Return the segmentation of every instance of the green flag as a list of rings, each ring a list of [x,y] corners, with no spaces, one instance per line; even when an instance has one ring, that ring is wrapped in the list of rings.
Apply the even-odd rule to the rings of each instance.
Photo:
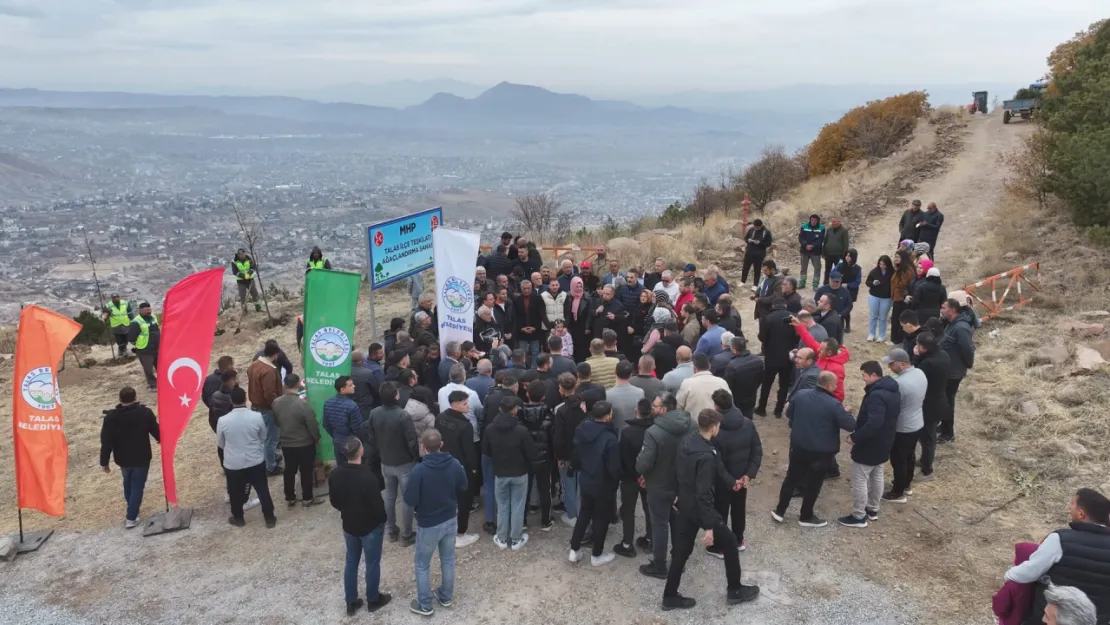
[[[341,376],[349,375],[351,368],[350,356],[352,348],[356,309],[361,280],[360,274],[320,269],[315,269],[306,274],[304,309],[304,352],[305,383],[307,398],[322,426],[323,408],[324,402],[336,394],[334,383]],[[318,448],[318,456],[325,461],[333,460],[335,453],[331,438],[321,426],[322,439]]]

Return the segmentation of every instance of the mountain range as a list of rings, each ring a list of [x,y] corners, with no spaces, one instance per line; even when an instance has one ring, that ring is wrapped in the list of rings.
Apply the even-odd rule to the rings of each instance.
[[[735,130],[739,124],[737,119],[711,113],[696,112],[671,106],[644,107],[621,101],[593,100],[584,96],[556,93],[539,87],[503,82],[469,99],[445,92],[436,93],[419,105],[397,108],[342,102],[329,102],[286,96],[236,96],[170,95],[149,93],[80,91],[49,91],[33,89],[0,89],[0,106],[15,107],[126,109],[203,108],[233,115],[258,115],[312,122],[322,122],[360,127],[449,126],[459,125],[586,126],[642,127]]]

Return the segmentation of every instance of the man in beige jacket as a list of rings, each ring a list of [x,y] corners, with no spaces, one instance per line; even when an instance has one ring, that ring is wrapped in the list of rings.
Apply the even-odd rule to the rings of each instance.
[[[619,361],[616,357],[609,357],[605,355],[605,350],[604,343],[601,339],[595,338],[590,342],[590,357],[585,362],[591,366],[591,381],[602,386],[607,390],[611,389],[616,383],[616,366]]]
[[[678,409],[687,412],[693,419],[705,409],[716,409],[712,397],[713,392],[720,389],[730,393],[728,385],[723,379],[712,375],[710,368],[710,358],[704,354],[694,354],[693,359],[694,374],[682,382],[676,397],[678,405]]]

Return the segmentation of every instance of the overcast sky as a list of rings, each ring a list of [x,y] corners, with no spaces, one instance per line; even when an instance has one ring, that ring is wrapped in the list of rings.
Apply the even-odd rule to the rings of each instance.
[[[276,92],[309,89],[334,84],[448,77],[489,86],[503,80],[606,95],[674,92],[689,89],[730,90],[798,84],[1029,82],[1043,74],[1047,52],[1098,18],[1110,16],[1108,0],[523,0],[0,0],[0,85],[63,88],[156,87],[160,89],[232,86]]]

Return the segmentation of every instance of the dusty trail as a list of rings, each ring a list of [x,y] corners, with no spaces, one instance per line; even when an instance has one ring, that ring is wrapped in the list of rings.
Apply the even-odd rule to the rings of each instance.
[[[640,577],[635,567],[647,558],[622,559],[601,570],[565,562],[570,530],[560,524],[549,534],[533,528],[531,541],[521,553],[498,552],[484,533],[478,544],[459,551],[456,607],[437,616],[461,623],[717,623],[788,624],[990,623],[988,607],[961,614],[951,595],[961,593],[953,571],[921,580],[914,572],[926,564],[922,557],[938,547],[959,550],[935,528],[945,525],[942,478],[920,488],[914,504],[885,508],[881,522],[861,533],[836,526],[803,532],[796,524],[775,525],[768,516],[786,467],[789,433],[783,420],[758,419],[765,450],[763,469],[748,498],[748,551],[742,555],[745,579],[763,586],[763,596],[751,605],[725,608],[722,564],[698,551],[691,557],[682,591],[700,600],[696,610],[664,616],[657,610],[663,582]],[[248,512],[246,529],[228,527],[207,424],[195,418],[179,455],[179,465],[199,478],[181,497],[197,508],[192,530],[149,540],[112,525],[112,514],[101,513],[95,526],[72,518],[41,552],[11,564],[0,578],[0,593],[11,598],[0,623],[267,623],[424,622],[406,610],[414,591],[411,551],[387,542],[383,560],[383,588],[395,593],[395,604],[378,616],[343,617],[341,578],[343,553],[338,514],[327,506],[287,511],[279,505],[277,529],[265,531],[258,510]],[[945,174],[926,181],[908,196],[937,202],[946,217],[938,254],[946,284],[952,281],[948,268],[976,254],[975,239],[1003,194],[998,154],[1015,146],[1024,128],[1002,125],[998,117],[976,117],[968,123],[964,149]],[[92,412],[108,402],[116,387],[139,375],[131,369],[83,372],[70,382],[83,388],[74,412],[86,444],[73,446],[72,472],[91,472],[95,452]],[[865,269],[894,247],[902,206],[890,205],[854,242]],[[95,507],[122,511],[115,475],[108,486],[88,487],[73,514]],[[848,482],[844,479],[828,483],[818,504],[818,513],[832,520],[847,510]],[[849,341],[853,364],[881,355],[886,347],[863,343],[858,330]],[[213,355],[227,351],[245,359],[255,342],[241,336],[218,341]],[[152,474],[145,513],[158,508],[160,483]],[[850,364],[848,405],[857,406],[861,390]],[[358,345],[370,342],[360,319]],[[394,314],[405,307],[399,300],[387,310]],[[271,481],[271,493],[280,493],[280,479]],[[481,510],[472,516],[472,528],[482,522]],[[290,341],[291,329],[282,329],[280,339]],[[745,315],[749,335],[754,335],[749,313]],[[388,314],[380,315],[379,328],[388,323]],[[607,543],[618,540],[611,530]]]

